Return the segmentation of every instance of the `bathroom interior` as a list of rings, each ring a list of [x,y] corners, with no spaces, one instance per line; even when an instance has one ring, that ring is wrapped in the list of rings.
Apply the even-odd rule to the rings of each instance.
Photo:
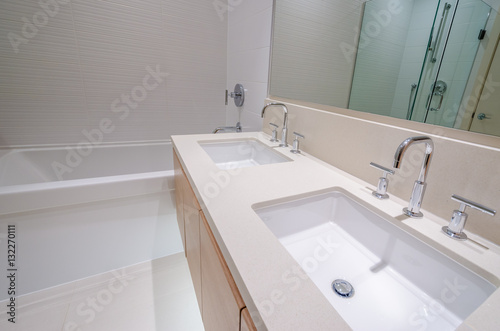
[[[500,214],[500,123],[499,96],[500,54],[496,54],[500,35],[499,0],[141,0],[7,0],[0,2],[0,270],[0,330],[500,330]]]

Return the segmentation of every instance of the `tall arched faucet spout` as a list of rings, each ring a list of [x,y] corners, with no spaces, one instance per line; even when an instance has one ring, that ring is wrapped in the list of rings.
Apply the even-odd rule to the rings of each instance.
[[[264,118],[264,115],[267,108],[271,106],[280,106],[283,108],[284,114],[283,127],[282,132],[281,141],[279,145],[281,147],[286,147],[288,146],[287,141],[287,133],[288,127],[287,129],[288,115],[288,110],[286,105],[282,103],[276,103],[272,102],[267,104],[263,107],[261,114],[261,117]]]
[[[419,176],[414,185],[408,208],[404,208],[403,210],[406,215],[412,217],[422,217],[423,215],[420,211],[420,209],[425,191],[426,184],[426,180],[434,148],[433,140],[426,136],[409,137],[399,145],[394,156],[394,168],[399,169],[402,163],[402,159],[406,151],[411,145],[423,143],[426,145],[424,159],[421,167]]]

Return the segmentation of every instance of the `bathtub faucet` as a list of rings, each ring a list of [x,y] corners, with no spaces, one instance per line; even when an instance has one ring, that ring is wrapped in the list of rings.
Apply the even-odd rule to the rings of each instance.
[[[220,131],[224,131],[229,130],[237,132],[242,132],[242,128],[240,122],[238,122],[237,121],[236,126],[234,126],[218,127],[211,133],[215,134],[219,132]]]
[[[282,103],[277,103],[271,102],[273,103],[269,103],[264,106],[261,113],[261,117],[264,118],[265,111],[268,107],[273,106],[281,106],[283,109],[284,113],[283,126],[281,140],[279,147],[287,147],[287,133],[288,127],[287,129],[288,115],[288,110],[286,105]]]
[[[422,217],[423,215],[420,211],[421,205],[425,191],[426,185],[426,179],[434,147],[433,140],[426,136],[409,137],[401,143],[398,147],[394,157],[394,168],[398,169],[400,168],[403,156],[409,147],[414,144],[425,143],[426,146],[425,151],[425,156],[420,171],[419,178],[415,181],[413,189],[409,202],[409,207],[402,209],[405,215],[416,218]]]

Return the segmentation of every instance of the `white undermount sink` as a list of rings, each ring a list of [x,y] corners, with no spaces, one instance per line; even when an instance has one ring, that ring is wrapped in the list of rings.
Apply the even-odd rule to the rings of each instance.
[[[241,140],[219,141],[199,142],[199,144],[211,158],[216,165],[221,169],[230,169],[255,166],[260,165],[278,163],[291,161],[291,159],[287,158],[275,150],[256,140],[252,139],[243,139]]]
[[[337,311],[354,330],[453,330],[496,290],[496,286],[396,225],[342,189],[271,205],[265,203],[254,206],[254,210],[308,275]],[[340,280],[336,286],[338,294],[331,288],[334,280]]]

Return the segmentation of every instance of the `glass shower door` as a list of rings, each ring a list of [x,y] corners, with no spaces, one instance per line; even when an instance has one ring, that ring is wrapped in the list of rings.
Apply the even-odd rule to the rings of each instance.
[[[413,107],[412,120],[449,127],[453,127],[461,120],[459,115],[466,105],[462,104],[468,100],[467,84],[474,65],[483,34],[491,9],[488,5],[479,0],[459,0],[455,2],[450,1],[442,4],[440,10],[445,10],[447,4],[451,5],[445,18],[444,28],[441,36],[435,35],[433,39],[437,41],[435,62],[430,54],[424,63],[418,91]]]

